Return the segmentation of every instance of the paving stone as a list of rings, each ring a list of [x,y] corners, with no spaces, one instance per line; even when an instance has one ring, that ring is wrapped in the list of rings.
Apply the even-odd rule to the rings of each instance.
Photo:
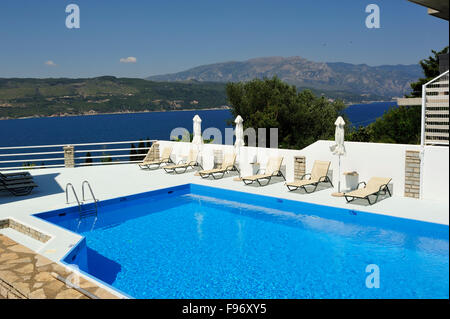
[[[0,234],[0,248],[2,252],[0,256],[0,296],[9,299],[23,299],[28,298],[39,299],[52,298],[75,299],[88,299],[88,297],[76,290],[66,285],[50,273],[54,272],[66,279],[73,271],[63,266],[53,262],[43,256],[39,255],[27,248],[16,243],[5,236]],[[117,299],[117,297],[100,287],[96,283],[81,277],[80,280],[82,287],[101,298],[113,298]]]
[[[31,263],[28,264],[22,267],[15,270],[17,272],[21,274],[23,274],[32,273],[34,270],[34,265]]]
[[[68,289],[58,293],[55,297],[55,299],[79,299],[83,297],[84,295],[77,291],[73,289]]]
[[[35,263],[36,267],[39,267],[51,264],[53,262],[48,259],[42,256],[38,255],[35,256],[36,261]]]
[[[17,244],[16,245],[8,247],[8,250],[15,252],[22,253],[34,253],[31,250],[21,245]]]
[[[54,279],[54,277],[48,272],[40,272],[42,273],[38,273],[34,278],[34,280],[41,282],[45,281],[50,281]]]
[[[33,287],[31,288],[36,289],[40,288],[45,284],[42,283],[34,283]]]
[[[10,246],[16,245],[17,243],[5,236],[0,236],[0,242],[2,245],[7,247]]]
[[[48,298],[54,299],[58,293],[62,291],[63,290],[67,289],[66,285],[63,283],[57,280],[54,281],[46,283],[43,288]]]
[[[0,263],[4,262],[5,261],[14,260],[19,258],[19,256],[15,253],[5,253],[0,256]]]
[[[22,263],[29,263],[33,260],[29,257],[24,257],[22,258],[9,260],[5,263],[8,264],[16,264],[17,267],[17,264]]]
[[[21,278],[14,273],[15,272],[9,271],[0,271],[0,279],[1,279],[11,284],[19,280]]]
[[[30,299],[46,299],[47,297],[43,289],[39,289],[30,293],[29,296]]]
[[[30,285],[26,283],[21,282],[14,285],[14,288],[18,290],[23,294],[26,296],[31,292]]]

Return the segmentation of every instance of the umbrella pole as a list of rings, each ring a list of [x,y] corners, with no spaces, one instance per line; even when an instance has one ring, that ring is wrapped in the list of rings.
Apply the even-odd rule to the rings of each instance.
[[[339,155],[338,170],[338,192],[332,193],[331,195],[335,197],[343,197],[344,195],[340,190],[340,186],[341,180],[340,182],[341,161],[341,155]]]
[[[240,163],[242,162],[241,159],[241,146],[239,146],[237,150],[239,160],[239,164],[238,177],[236,177],[232,180],[237,181],[242,181],[241,172],[241,167]]]
[[[341,166],[341,159],[340,161],[341,156],[339,154],[339,163],[338,167],[339,165],[338,171],[338,175],[339,173],[338,178],[338,193],[340,193],[340,178],[341,174],[340,176]]]

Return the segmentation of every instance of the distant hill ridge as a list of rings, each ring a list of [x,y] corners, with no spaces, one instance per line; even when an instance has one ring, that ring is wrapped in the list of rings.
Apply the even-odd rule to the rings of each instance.
[[[370,66],[363,64],[313,62],[298,56],[293,57],[268,57],[256,58],[245,61],[233,61],[199,66],[182,72],[170,74],[151,76],[146,79],[154,81],[186,81],[193,80],[205,82],[226,82],[249,81],[255,78],[271,77],[277,75],[280,79],[300,88],[312,88],[318,90],[344,91],[362,95],[375,95],[387,98],[402,96],[410,91],[409,84],[423,75],[419,64],[409,65],[392,65]]]

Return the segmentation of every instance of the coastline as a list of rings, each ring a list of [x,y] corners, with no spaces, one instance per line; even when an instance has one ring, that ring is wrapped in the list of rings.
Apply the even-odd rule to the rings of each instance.
[[[187,109],[173,110],[165,110],[153,111],[149,110],[141,111],[128,111],[108,112],[104,112],[100,113],[93,111],[78,114],[74,114],[60,113],[47,116],[43,116],[37,115],[22,117],[0,117],[0,121],[3,120],[16,120],[23,119],[46,118],[53,118],[84,116],[108,115],[117,114],[130,114],[153,113],[177,112],[192,111],[201,111],[224,110],[229,110],[232,108],[227,106],[226,107],[206,108]]]
[[[194,111],[200,111],[223,110],[229,110],[232,108],[228,106],[221,106],[223,107],[205,108],[186,109],[172,110],[163,110],[153,111],[149,110],[141,111],[126,111],[108,112],[104,112],[100,113],[93,111],[77,114],[60,113],[54,114],[47,116],[43,116],[37,115],[21,117],[0,117],[0,121],[3,120],[34,119],[32,118],[44,118],[65,117],[88,116],[102,115],[123,114],[130,114],[153,113],[173,112]],[[347,103],[345,108],[355,105],[361,105],[377,103],[392,103],[392,102],[396,103],[396,101],[389,100],[391,101],[366,101],[363,103]]]

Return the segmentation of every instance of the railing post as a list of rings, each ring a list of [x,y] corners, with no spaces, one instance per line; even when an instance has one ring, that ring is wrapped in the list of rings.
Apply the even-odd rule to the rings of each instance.
[[[64,163],[66,168],[73,168],[75,167],[74,152],[74,146],[70,145],[68,145],[63,147],[64,153]]]

